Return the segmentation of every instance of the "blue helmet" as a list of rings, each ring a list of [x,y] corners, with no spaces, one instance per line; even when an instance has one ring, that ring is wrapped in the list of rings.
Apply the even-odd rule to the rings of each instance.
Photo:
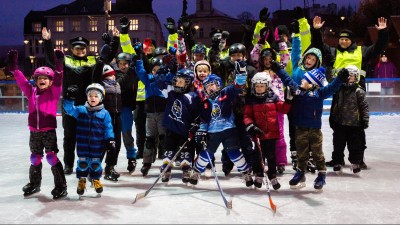
[[[206,46],[203,44],[199,43],[197,44],[196,44],[192,47],[191,52],[192,50],[192,54],[204,54],[205,56],[206,52]]]
[[[211,74],[203,80],[203,83],[204,89],[206,93],[209,97],[210,98],[215,98],[219,93],[219,92],[222,88],[222,81],[220,77],[214,74]],[[211,84],[215,84],[218,88],[218,90],[216,91],[208,91],[207,93],[207,86]]]
[[[193,83],[194,77],[194,73],[192,70],[186,69],[180,69],[180,71],[179,69],[174,77],[173,76],[172,82],[174,89],[175,92],[180,93],[185,93],[188,89],[189,86]],[[180,87],[176,86],[177,80],[179,78],[181,78],[185,80],[185,84],[184,87]]]

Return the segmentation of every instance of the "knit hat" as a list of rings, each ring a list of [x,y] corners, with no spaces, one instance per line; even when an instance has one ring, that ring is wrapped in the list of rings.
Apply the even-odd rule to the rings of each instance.
[[[354,41],[354,36],[352,31],[347,29],[345,29],[341,31],[339,35],[339,38],[347,38],[351,40],[353,43]]]
[[[304,79],[310,84],[319,85],[317,86],[322,87],[324,82],[325,77],[325,73],[326,71],[324,67],[319,67],[319,68],[309,71],[304,74]]]
[[[115,75],[115,71],[113,69],[110,65],[104,65],[103,70],[102,77],[105,78],[105,77]]]

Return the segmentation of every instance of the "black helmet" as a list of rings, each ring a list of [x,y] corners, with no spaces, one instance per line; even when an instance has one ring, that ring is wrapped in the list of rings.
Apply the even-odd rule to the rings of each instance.
[[[244,57],[246,54],[246,48],[243,44],[239,43],[235,43],[233,44],[229,47],[229,55],[231,55],[237,53],[242,53]]]
[[[121,53],[119,53],[116,58],[116,60],[117,62],[121,60],[125,60],[126,61],[131,62],[132,58],[131,54],[123,52]]]
[[[173,76],[172,82],[174,87],[174,91],[178,93],[183,93],[187,91],[187,89],[192,83],[194,79],[194,74],[192,70],[186,69],[180,69],[180,71],[179,69],[174,77]],[[183,87],[177,87],[176,84],[177,78],[181,78],[185,80],[185,86]]]
[[[153,52],[154,57],[161,55],[167,55],[168,53],[167,49],[164,47],[158,47],[154,50],[154,54]]]
[[[270,56],[272,60],[276,61],[276,56],[277,58],[276,54],[275,50],[274,50],[271,48],[266,48],[262,50],[260,54],[261,61],[262,60],[266,57]]]
[[[151,60],[151,66],[161,66],[163,62],[162,58],[160,57],[153,57]]]

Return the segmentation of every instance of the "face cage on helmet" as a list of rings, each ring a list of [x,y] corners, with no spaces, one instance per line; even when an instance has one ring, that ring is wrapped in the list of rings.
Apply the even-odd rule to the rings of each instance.
[[[207,84],[202,84],[204,85],[204,89],[206,93],[209,98],[214,99],[217,95],[218,97],[218,95],[220,91],[220,86],[217,80],[214,80],[214,81],[206,83]],[[218,88],[218,90],[217,91],[211,90],[210,93],[207,91],[207,86],[211,84],[215,84]]]
[[[172,83],[174,88],[174,92],[178,93],[182,93],[186,92],[187,89],[191,82],[191,79],[190,78],[181,76],[174,76],[172,80]],[[177,78],[179,78],[177,77],[182,78],[185,80],[185,86],[183,87],[178,87],[176,86]]]
[[[349,75],[351,76],[355,76],[355,82],[359,82],[359,78],[360,74],[356,72],[354,72],[350,70],[347,71],[349,71]]]

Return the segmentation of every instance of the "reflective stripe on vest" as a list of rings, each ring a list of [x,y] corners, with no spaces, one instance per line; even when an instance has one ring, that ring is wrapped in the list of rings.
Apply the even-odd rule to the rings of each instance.
[[[65,63],[66,65],[70,65],[72,67],[89,66],[96,64],[96,60],[95,56],[87,56],[88,61],[82,60],[74,59],[70,56],[66,56],[65,59]]]
[[[136,101],[144,101],[145,99],[145,86],[140,80],[138,83],[138,87],[137,92]]]

